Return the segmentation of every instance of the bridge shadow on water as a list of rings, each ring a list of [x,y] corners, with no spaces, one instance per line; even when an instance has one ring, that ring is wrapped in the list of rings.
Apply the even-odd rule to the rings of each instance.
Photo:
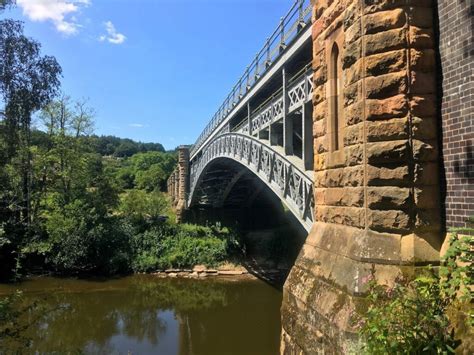
[[[217,223],[237,230],[241,237],[242,251],[242,256],[238,261],[253,275],[273,286],[281,290],[286,279],[306,239],[307,232],[293,215],[271,191],[266,186],[254,186],[250,188],[258,193],[249,194],[239,189],[237,183],[227,203],[218,208],[201,205],[195,206],[189,210],[185,219],[187,221],[200,224],[213,224]],[[236,198],[237,194],[241,198]]]

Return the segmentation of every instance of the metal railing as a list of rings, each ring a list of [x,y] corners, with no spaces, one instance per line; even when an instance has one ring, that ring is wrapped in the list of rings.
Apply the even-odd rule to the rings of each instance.
[[[285,16],[281,18],[280,23],[271,35],[266,41],[264,46],[256,55],[254,59],[245,71],[224,101],[200,135],[191,149],[191,156],[195,152],[215,129],[218,125],[224,121],[232,110],[245,96],[265,73],[268,69],[281,55],[284,51],[296,38],[301,31],[311,20],[311,7],[310,0],[295,0],[292,6]]]

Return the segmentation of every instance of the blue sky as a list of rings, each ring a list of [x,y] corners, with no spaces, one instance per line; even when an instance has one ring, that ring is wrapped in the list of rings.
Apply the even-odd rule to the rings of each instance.
[[[44,54],[55,55],[63,69],[62,89],[74,99],[89,98],[90,105],[96,109],[96,134],[108,134],[150,142],[160,142],[168,149],[194,141],[266,39],[292,4],[291,0],[17,0],[17,8],[5,12],[3,16],[16,18],[25,21],[25,33],[41,42]]]

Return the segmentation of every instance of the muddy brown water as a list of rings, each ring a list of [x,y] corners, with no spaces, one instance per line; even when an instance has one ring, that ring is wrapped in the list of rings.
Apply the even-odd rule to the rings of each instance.
[[[17,309],[23,309],[17,323],[27,328],[15,336],[0,341],[0,353],[51,354],[194,354],[215,355],[236,354],[278,354],[279,348],[281,291],[259,280],[211,279],[202,280],[184,279],[162,279],[149,275],[136,275],[122,278],[107,280],[83,280],[46,277],[28,279],[20,284],[0,285],[0,298],[18,289],[23,292],[22,303]]]

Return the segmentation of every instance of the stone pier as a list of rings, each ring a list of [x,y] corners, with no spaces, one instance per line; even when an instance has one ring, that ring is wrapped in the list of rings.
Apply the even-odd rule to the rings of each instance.
[[[176,211],[177,222],[181,222],[184,211],[187,207],[187,198],[189,190],[189,146],[178,146],[178,165],[170,176],[167,182],[169,196]]]
[[[354,312],[363,308],[362,297],[367,287],[364,282],[372,273],[380,284],[391,285],[399,274],[412,274],[416,266],[439,262],[439,252],[443,239],[440,226],[437,132],[436,67],[432,2],[428,0],[317,0],[313,2],[313,107],[315,223],[284,286],[281,354],[347,353],[358,348]]]

